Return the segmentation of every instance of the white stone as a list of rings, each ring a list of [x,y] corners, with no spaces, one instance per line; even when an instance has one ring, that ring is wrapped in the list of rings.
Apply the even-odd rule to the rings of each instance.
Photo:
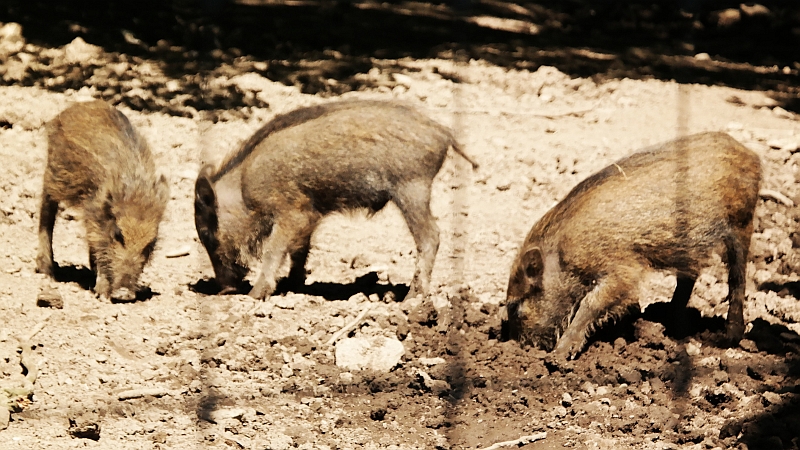
[[[399,363],[405,352],[404,346],[398,339],[381,336],[368,337],[362,337],[342,339],[336,344],[335,355],[336,365],[350,370],[357,370],[368,369],[383,372],[387,372]]]

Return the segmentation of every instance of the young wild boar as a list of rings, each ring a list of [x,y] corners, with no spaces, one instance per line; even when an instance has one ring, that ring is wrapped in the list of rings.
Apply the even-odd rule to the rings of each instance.
[[[237,291],[247,271],[247,261],[262,252],[262,269],[249,295],[260,299],[270,295],[276,288],[276,273],[288,253],[291,257],[290,281],[297,286],[305,283],[305,266],[312,233],[323,216],[335,212],[364,209],[371,214],[381,210],[390,200],[399,207],[414,238],[417,249],[417,261],[409,296],[428,293],[431,273],[439,242],[439,231],[430,210],[430,195],[432,180],[441,167],[447,151],[450,147],[477,167],[460,149],[449,130],[408,107],[379,101],[343,101],[298,109],[276,117],[260,129],[217,169],[207,166],[200,171],[195,188],[195,219],[198,234],[207,250],[223,293]]]
[[[47,124],[48,154],[44,179],[40,217],[37,271],[52,276],[55,268],[52,247],[52,235],[59,204],[78,207],[82,210],[91,267],[96,273],[95,292],[104,297],[122,300],[132,300],[136,294],[138,279],[155,245],[159,225],[169,197],[167,181],[163,176],[157,178],[153,158],[147,144],[121,112],[101,101],[93,101],[86,103],[77,103],[67,108]]]
[[[744,332],[743,309],[746,264],[761,176],[760,158],[725,133],[709,132],[690,136],[639,151],[609,166],[578,184],[565,198],[544,215],[528,234],[513,265],[507,292],[508,319],[504,326],[511,336],[554,352],[558,358],[574,357],[583,349],[588,334],[608,320],[619,317],[638,302],[637,287],[647,271],[668,269],[677,274],[679,291],[690,293],[700,270],[712,252],[719,252],[727,264],[729,271],[727,339],[738,343]]]

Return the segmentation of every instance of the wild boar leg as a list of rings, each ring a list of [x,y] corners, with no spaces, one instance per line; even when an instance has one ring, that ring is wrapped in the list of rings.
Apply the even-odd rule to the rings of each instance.
[[[96,281],[94,291],[97,295],[107,298],[111,296],[111,285],[110,281],[113,275],[107,263],[101,262],[99,265],[95,263],[96,267]]]
[[[47,193],[44,193],[42,199],[40,210],[39,239],[39,248],[37,258],[37,272],[53,277],[55,267],[53,259],[52,241],[53,231],[58,210],[58,202],[53,200]]]
[[[411,283],[409,292],[406,298],[413,298],[420,294],[424,296],[429,294],[431,275],[435,258],[439,245],[439,229],[430,209],[430,181],[418,180],[406,184],[398,189],[394,201],[404,216],[417,248],[417,257],[414,276]]]
[[[610,319],[614,319],[621,316],[633,305],[638,302],[635,293],[643,276],[644,267],[631,265],[627,267],[617,266],[614,272],[599,281],[594,289],[587,294],[581,301],[577,311],[568,327],[558,341],[554,351],[555,355],[560,359],[573,358],[582,350],[586,342],[587,336],[594,328]]]
[[[264,242],[261,271],[249,295],[258,299],[263,299],[272,294],[276,288],[277,282],[275,274],[284,260],[285,255],[289,253],[293,254],[302,248],[309,238],[318,220],[314,214],[308,211],[296,210],[289,210],[279,217],[275,217],[271,234]]]
[[[310,233],[301,245],[298,250],[297,250],[291,254],[291,266],[289,274],[287,278],[291,286],[301,287],[305,284],[306,278],[306,271],[305,267],[310,249],[310,241],[311,235]]]
[[[728,297],[729,306],[727,315],[726,336],[729,343],[735,345],[741,340],[744,334],[744,327],[743,307],[745,296],[745,287],[746,265],[749,242],[752,231],[752,224],[741,231],[739,237],[733,232],[724,237],[726,248],[726,255],[729,274],[728,281],[729,292]]]

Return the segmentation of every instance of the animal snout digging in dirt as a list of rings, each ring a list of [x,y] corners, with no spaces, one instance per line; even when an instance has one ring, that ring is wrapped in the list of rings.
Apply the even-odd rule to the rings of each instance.
[[[168,185],[164,176],[157,176],[153,157],[147,143],[121,112],[101,101],[73,104],[47,123],[48,150],[41,203],[37,271],[53,277],[56,265],[53,260],[52,237],[59,204],[78,208],[82,212],[89,252],[90,266],[96,274],[95,292],[102,297],[120,300],[133,300],[139,288],[138,279],[154,248],[169,195]]]
[[[736,344],[742,337],[744,330],[743,309],[746,265],[761,177],[761,168],[758,156],[726,134],[713,132],[694,135],[642,150],[616,162],[581,182],[534,225],[524,241],[512,267],[507,294],[508,318],[504,324],[507,334],[550,351],[560,358],[574,357],[581,351],[589,334],[604,323],[619,317],[638,303],[637,288],[646,273],[652,270],[670,270],[677,275],[679,291],[689,292],[711,253],[719,252],[729,270],[728,285],[727,339]]]
[[[276,272],[288,254],[291,260],[289,278],[293,286],[305,284],[305,267],[312,233],[322,218],[330,213],[360,209],[372,214],[380,210],[390,201],[395,203],[403,215],[416,244],[417,259],[408,297],[428,293],[432,269],[439,244],[439,230],[430,209],[431,184],[451,147],[475,167],[475,163],[461,151],[450,130],[407,106],[380,101],[341,101],[298,109],[276,117],[261,128],[218,167],[206,166],[200,171],[195,188],[195,221],[198,234],[209,254],[217,281],[224,292],[238,291],[248,271],[247,262],[254,256],[261,256],[261,271],[250,292],[252,297],[263,298],[273,293],[277,285]]]

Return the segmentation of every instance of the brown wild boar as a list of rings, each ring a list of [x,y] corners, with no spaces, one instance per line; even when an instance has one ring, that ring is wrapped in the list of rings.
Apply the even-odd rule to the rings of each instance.
[[[504,325],[509,335],[551,351],[559,358],[574,357],[581,351],[589,334],[605,322],[619,317],[638,303],[637,288],[644,275],[650,270],[671,270],[678,276],[678,289],[689,292],[711,253],[719,252],[729,268],[727,339],[738,343],[744,332],[743,308],[746,265],[761,177],[760,158],[725,133],[710,132],[685,137],[640,151],[622,159],[584,180],[535,224],[527,236],[512,267],[507,293],[507,320]]]
[[[277,283],[276,273],[287,254],[291,257],[290,281],[295,285],[304,285],[306,275],[305,266],[312,233],[321,219],[330,213],[362,209],[371,214],[381,210],[390,200],[399,207],[417,245],[417,260],[409,296],[428,293],[431,273],[439,242],[439,230],[430,211],[430,196],[432,180],[439,170],[450,147],[477,167],[460,149],[449,130],[407,106],[377,101],[342,101],[298,109],[275,117],[252,136],[217,169],[207,165],[200,171],[195,188],[195,221],[198,234],[207,250],[223,293],[237,291],[247,272],[248,261],[261,253],[263,267],[249,295],[262,299],[274,292]]]
[[[121,112],[101,101],[74,104],[63,111],[46,125],[48,140],[48,154],[44,178],[40,217],[37,271],[53,277],[55,266],[52,247],[52,235],[59,204],[78,207],[82,212],[89,252],[90,266],[96,273],[95,292],[104,297],[122,300],[133,300],[136,294],[138,279],[154,248],[160,223],[169,197],[168,185],[164,176],[157,177],[154,160],[147,143]]]

